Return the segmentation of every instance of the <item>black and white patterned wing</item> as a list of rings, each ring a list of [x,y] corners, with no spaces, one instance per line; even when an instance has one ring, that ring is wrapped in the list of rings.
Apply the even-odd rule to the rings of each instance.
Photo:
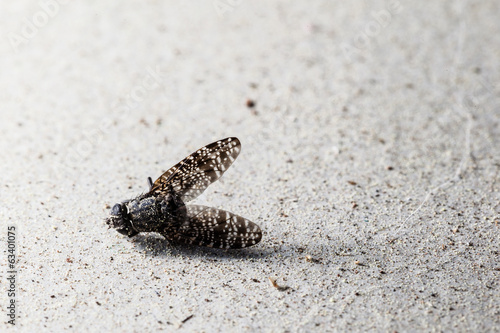
[[[170,186],[181,198],[185,202],[192,200],[202,194],[209,185],[219,179],[222,175],[231,165],[237,157],[241,149],[240,141],[235,136],[217,141],[199,149],[168,170],[157,179],[153,184],[150,193],[165,194],[170,190]]]
[[[238,215],[216,208],[199,205],[186,205],[187,219],[174,233],[164,234],[166,238],[181,243],[218,248],[235,249],[248,247],[256,244],[261,241],[262,235],[260,227],[254,223]]]

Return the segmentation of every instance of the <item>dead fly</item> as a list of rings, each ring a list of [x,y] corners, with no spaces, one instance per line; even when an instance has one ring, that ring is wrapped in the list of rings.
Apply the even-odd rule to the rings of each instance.
[[[204,192],[209,185],[219,179],[231,165],[237,157],[241,149],[240,141],[233,137],[217,141],[199,149],[161,175],[154,183],[149,177],[150,191],[134,199],[128,200],[114,205],[106,222],[111,227],[116,228],[119,233],[132,237],[141,232],[157,232],[173,243],[182,243],[219,248],[228,248],[232,249],[248,247],[257,244],[261,239],[262,235],[260,227],[251,221],[227,211],[199,205],[185,205],[185,203],[194,199]]]

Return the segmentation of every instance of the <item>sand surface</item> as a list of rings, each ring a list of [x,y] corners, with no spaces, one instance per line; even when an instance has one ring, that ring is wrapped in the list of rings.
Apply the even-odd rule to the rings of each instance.
[[[8,227],[16,226],[16,326],[21,332],[44,331],[197,332],[500,331],[500,86],[500,5],[498,1],[438,1],[430,3],[394,1],[307,2],[267,1],[41,1],[12,1],[0,10],[0,116],[1,149],[0,236],[2,247],[0,280],[1,332],[8,327]],[[143,234],[130,239],[107,227],[104,220],[113,204],[147,192],[147,177],[156,177],[199,147],[228,136],[237,136],[243,145],[240,156],[222,178],[194,202],[225,209],[255,221],[263,230],[263,240],[256,247],[230,251],[172,245],[157,234]]]

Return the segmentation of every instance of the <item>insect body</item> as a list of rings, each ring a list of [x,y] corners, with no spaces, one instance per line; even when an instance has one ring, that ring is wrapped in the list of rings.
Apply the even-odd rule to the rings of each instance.
[[[133,199],[114,205],[106,222],[111,227],[116,228],[118,232],[132,237],[141,232],[157,232],[173,243],[181,243],[220,248],[243,248],[257,244],[261,239],[262,235],[260,227],[254,223],[233,213],[211,207],[199,205],[185,205],[185,203],[197,197],[212,183],[219,179],[222,175],[231,165],[237,157],[241,149],[240,141],[233,137],[217,141],[199,149],[165,172],[153,183],[149,177],[150,188],[149,192]]]

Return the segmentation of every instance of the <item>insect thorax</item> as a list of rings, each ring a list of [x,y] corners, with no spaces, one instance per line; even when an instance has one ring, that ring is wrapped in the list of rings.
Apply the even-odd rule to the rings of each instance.
[[[170,193],[165,196],[157,196],[139,197],[127,203],[127,206],[132,226],[137,232],[161,232],[166,228],[180,226],[186,217],[186,211],[183,201],[174,193]]]

